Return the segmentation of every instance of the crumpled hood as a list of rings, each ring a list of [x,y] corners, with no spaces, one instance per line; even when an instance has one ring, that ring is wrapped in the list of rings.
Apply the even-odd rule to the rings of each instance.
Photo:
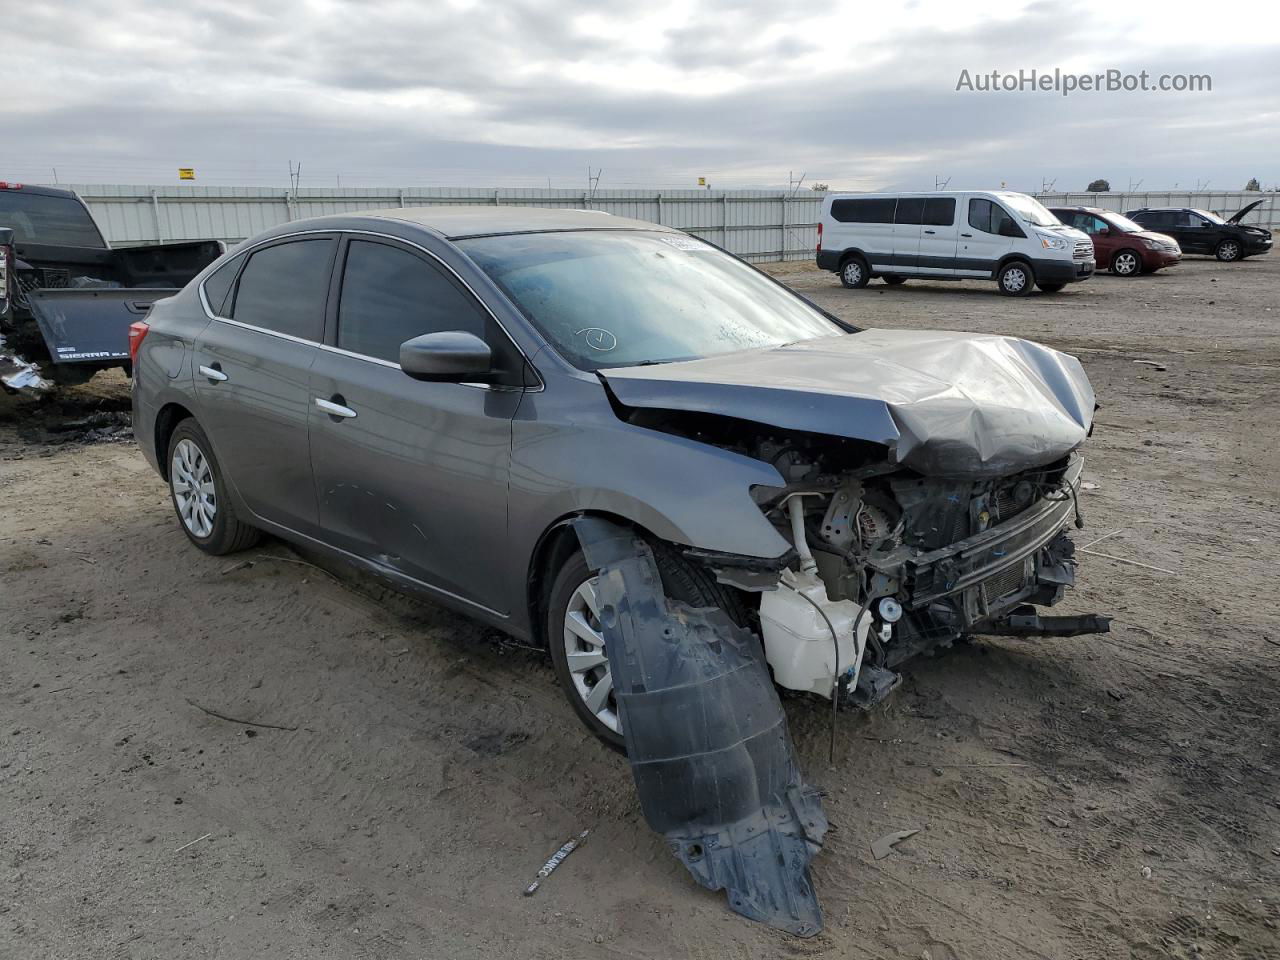
[[[1095,404],[1093,390],[1078,359],[1035,343],[1011,337],[945,332],[871,329],[860,332],[688,361],[601,370],[599,374],[621,403],[633,407],[714,413],[783,428],[876,442],[889,448],[891,459],[928,476],[969,477],[999,476],[1052,463],[1079,445],[1089,433]]]

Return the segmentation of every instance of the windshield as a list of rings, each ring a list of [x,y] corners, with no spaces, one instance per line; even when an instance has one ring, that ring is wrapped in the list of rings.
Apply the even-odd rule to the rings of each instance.
[[[1015,211],[1030,224],[1037,226],[1057,226],[1061,225],[1058,219],[1046,208],[1032,197],[1022,194],[999,194],[1001,200]]]
[[[105,244],[87,209],[75,198],[43,195],[13,190],[0,190],[0,226],[13,228],[16,242],[87,248],[104,249]]]
[[[568,361],[585,370],[692,359],[757,347],[771,346],[849,332],[824,314],[748,266],[708,244],[684,234],[640,231],[584,231],[491,236],[457,242],[517,305],[542,334]]]
[[[1149,229],[1118,213],[1108,212],[1105,216],[1106,221],[1112,226],[1124,232],[1144,232]]]
[[[1218,225],[1224,225],[1226,222],[1223,218],[1212,212],[1196,209],[1193,212],[1203,217],[1211,223]]]

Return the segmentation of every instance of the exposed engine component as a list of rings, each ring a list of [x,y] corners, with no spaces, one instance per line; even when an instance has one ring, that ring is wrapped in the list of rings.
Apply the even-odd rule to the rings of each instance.
[[[855,683],[866,646],[870,617],[859,617],[863,607],[851,600],[833,601],[828,598],[826,586],[815,573],[797,573],[787,568],[781,575],[782,588],[761,595],[760,616],[766,659],[773,671],[775,681],[786,688],[831,697],[838,677],[846,677]]]

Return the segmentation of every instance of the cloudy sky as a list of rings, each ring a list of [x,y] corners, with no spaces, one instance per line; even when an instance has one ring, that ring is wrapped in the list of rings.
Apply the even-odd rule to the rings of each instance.
[[[1078,189],[1104,176],[1115,186],[1240,188],[1253,176],[1269,188],[1280,181],[1280,3],[1232,3],[1228,18],[1208,4],[912,0],[901,4],[775,0],[627,0],[368,0],[235,0],[181,5],[168,0],[0,0],[5,36],[3,105],[0,109],[0,179],[84,183],[176,183],[178,166],[192,166],[203,184],[288,184],[290,161],[301,163],[301,186],[471,185],[584,187],[588,168],[603,170],[599,187],[693,186],[702,175],[715,187],[777,187],[794,175],[848,189],[932,189],[938,176],[952,186]],[[1032,70],[1211,75],[1211,92],[957,92],[959,77]]]

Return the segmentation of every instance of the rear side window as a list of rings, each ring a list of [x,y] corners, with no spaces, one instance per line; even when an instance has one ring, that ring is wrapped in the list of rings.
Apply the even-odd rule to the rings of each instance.
[[[1155,228],[1166,228],[1174,226],[1173,214],[1168,212],[1139,212],[1132,217],[1135,221],[1144,226]]]
[[[832,200],[831,215],[836,221],[850,223],[881,223],[890,224],[894,222],[896,200],[891,199],[842,199]]]
[[[925,203],[923,198],[902,198],[898,200],[894,220],[895,224],[910,225],[919,225],[922,219]]]
[[[427,333],[461,330],[485,337],[485,316],[472,295],[458,286],[445,271],[423,258],[401,248],[371,241],[351,240],[348,247],[339,306],[337,346],[348,351],[397,363],[401,343]]]
[[[303,339],[319,342],[322,337],[330,267],[336,243],[333,238],[320,238],[286,242],[259,250],[250,256],[237,282],[232,317],[237,321]]]
[[[968,222],[970,226],[988,233],[999,234],[1002,222],[1007,221],[1017,226],[1008,213],[998,204],[988,200],[979,198],[972,198],[969,202]]]
[[[211,311],[216,316],[224,316],[223,307],[235,279],[236,274],[244,260],[244,255],[242,254],[231,258],[206,279],[203,286],[206,300]]]
[[[925,200],[922,223],[926,225],[949,226],[954,224],[956,200],[953,196],[946,198],[929,198]]]

